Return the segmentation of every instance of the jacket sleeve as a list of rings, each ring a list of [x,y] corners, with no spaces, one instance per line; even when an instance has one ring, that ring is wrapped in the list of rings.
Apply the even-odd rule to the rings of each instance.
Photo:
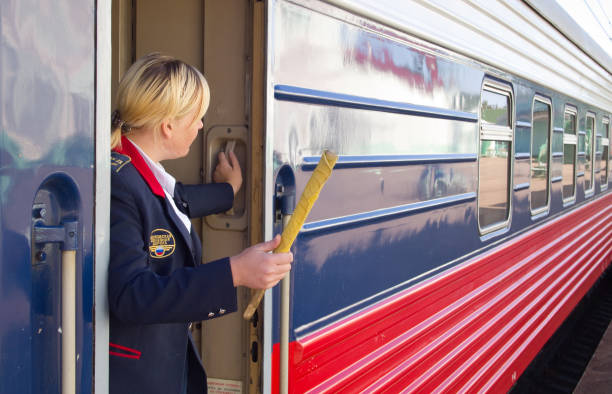
[[[175,197],[181,200],[179,203],[186,203],[182,206],[187,209],[189,218],[194,218],[224,212],[232,208],[234,198],[233,189],[229,183],[217,183],[193,185],[187,185],[177,182],[175,188]]]
[[[169,276],[158,275],[150,269],[146,241],[142,223],[141,211],[138,204],[143,204],[122,180],[113,176],[111,194],[110,260],[109,268],[108,293],[110,311],[117,318],[125,322],[139,324],[188,322],[202,320],[235,311],[237,307],[236,291],[233,282],[228,258],[193,267],[176,268]]]

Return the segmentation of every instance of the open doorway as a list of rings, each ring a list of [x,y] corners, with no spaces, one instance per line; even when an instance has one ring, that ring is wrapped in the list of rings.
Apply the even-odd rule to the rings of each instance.
[[[112,85],[113,107],[118,80],[136,59],[148,53],[159,52],[173,56],[192,64],[203,72],[211,89],[211,103],[204,120],[204,127],[185,158],[162,163],[168,172],[184,183],[200,183],[209,180],[218,149],[225,149],[227,140],[236,139],[235,152],[239,158],[243,172],[244,183],[242,194],[237,197],[234,209],[226,214],[192,222],[203,243],[203,257],[205,262],[237,253],[249,245],[262,240],[261,198],[263,99],[263,2],[250,0],[231,1],[215,0],[180,0],[169,2],[162,0],[112,0]],[[241,287],[238,291],[239,311],[231,315],[192,325],[192,334],[199,348],[209,379],[213,382],[217,379],[240,383],[242,392],[259,392],[260,369],[257,351],[261,328],[242,319],[242,313],[251,296],[248,290]]]

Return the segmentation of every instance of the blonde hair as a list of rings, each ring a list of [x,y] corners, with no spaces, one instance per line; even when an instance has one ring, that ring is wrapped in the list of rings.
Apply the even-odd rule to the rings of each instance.
[[[210,100],[210,91],[204,76],[194,67],[174,58],[156,53],[152,53],[137,60],[128,70],[120,82],[117,93],[117,108],[113,115],[111,130],[111,149],[121,145],[121,133],[130,133],[139,128],[145,126],[155,127],[161,124],[164,120],[183,117],[197,108],[197,114],[193,121],[202,118],[208,108]]]

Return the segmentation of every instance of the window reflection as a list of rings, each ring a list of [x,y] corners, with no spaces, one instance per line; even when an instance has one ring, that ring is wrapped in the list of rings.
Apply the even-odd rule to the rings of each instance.
[[[576,197],[575,196],[576,162],[576,140],[571,138],[565,137],[565,135],[572,136],[576,136],[576,114],[568,112],[566,112],[564,116],[564,150],[562,174],[562,195],[564,200]]]
[[[609,123],[603,122],[603,131],[602,138],[608,140],[606,144],[605,142],[602,147],[602,154],[600,159],[601,177],[601,185],[607,185],[608,181],[608,175],[609,167],[608,169],[609,159],[608,161],[609,153]]]
[[[563,185],[563,198],[565,199],[574,197],[575,191],[575,162],[576,146],[571,144],[564,144],[564,159],[562,171]]]
[[[481,115],[482,119],[482,123],[503,126],[509,126],[510,122],[509,111],[508,112],[510,98],[506,95],[484,90],[483,89],[482,96]]]
[[[512,149],[513,133],[512,122],[512,86],[492,81],[486,81],[483,87],[481,99],[480,125],[479,162],[478,204],[478,220],[481,233],[491,232],[506,226],[510,218],[510,205]]]
[[[587,116],[586,121],[585,139],[584,137],[585,144],[584,153],[585,151],[584,172],[584,185],[585,191],[590,191],[593,187],[593,146],[594,124],[594,118],[591,116]]]
[[[509,192],[510,162],[510,141],[496,141],[482,140],[480,146],[480,169],[479,192],[479,223],[482,229],[493,224],[506,221],[509,216],[509,204],[508,200]]]
[[[543,102],[537,100],[534,102],[533,117],[533,122],[531,152],[531,177],[530,181],[531,201],[531,211],[546,207],[548,203],[549,149],[550,121],[550,106]]]
[[[565,134],[569,134],[576,135],[576,115],[572,113],[565,113],[564,122],[564,132]]]

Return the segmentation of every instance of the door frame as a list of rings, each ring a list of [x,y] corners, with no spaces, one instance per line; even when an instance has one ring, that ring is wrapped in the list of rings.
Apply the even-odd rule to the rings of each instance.
[[[109,312],[107,294],[107,273],[109,257],[110,235],[110,131],[111,105],[111,0],[96,0],[95,84],[95,128],[94,132],[95,150],[95,168],[94,237],[94,268],[95,272],[94,291],[94,358],[93,363],[94,393],[109,393]]]

